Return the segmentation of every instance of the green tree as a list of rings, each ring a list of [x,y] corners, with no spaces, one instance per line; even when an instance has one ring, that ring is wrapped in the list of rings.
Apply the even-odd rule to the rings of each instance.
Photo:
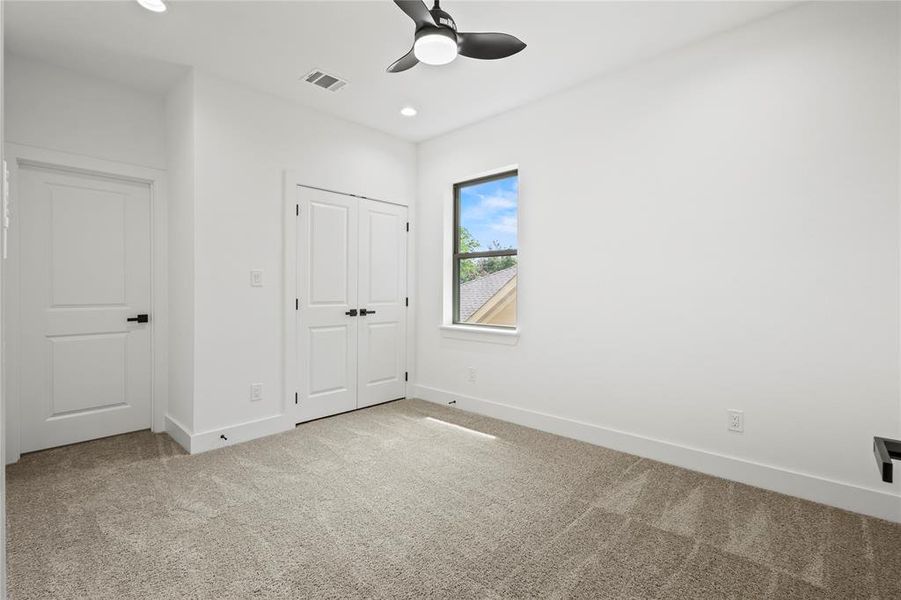
[[[480,248],[480,243],[464,226],[459,226],[459,235],[458,248],[460,253],[464,253],[475,252]],[[459,269],[460,282],[465,283],[479,277],[479,270],[477,264],[478,260],[468,259],[460,260]]]
[[[486,257],[480,260],[480,276],[486,275],[509,268],[516,265],[516,256],[507,255],[507,256]],[[508,247],[502,247],[499,242],[495,240],[489,245],[489,250],[502,250],[511,249]]]
[[[475,259],[465,259],[460,261],[459,270],[460,282],[464,283],[516,265],[516,256],[498,256]],[[477,252],[481,246],[480,242],[464,227],[460,226],[458,246],[460,253]],[[499,242],[495,240],[489,245],[488,250],[504,250],[510,248],[501,246]]]

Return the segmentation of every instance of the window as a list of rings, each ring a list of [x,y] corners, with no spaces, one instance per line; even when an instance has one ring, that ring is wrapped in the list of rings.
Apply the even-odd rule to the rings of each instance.
[[[514,328],[516,324],[517,290],[517,247],[518,171],[511,171],[454,185],[454,237],[453,260],[454,324]]]

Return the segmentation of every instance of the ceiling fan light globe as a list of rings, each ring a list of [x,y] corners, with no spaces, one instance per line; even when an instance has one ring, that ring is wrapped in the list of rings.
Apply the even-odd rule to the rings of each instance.
[[[427,34],[417,38],[414,45],[414,54],[420,62],[431,65],[443,65],[452,62],[456,57],[458,53],[457,41],[445,34],[435,32]]]
[[[166,12],[167,8],[163,0],[137,0],[138,4],[144,8],[150,11],[158,13]]]

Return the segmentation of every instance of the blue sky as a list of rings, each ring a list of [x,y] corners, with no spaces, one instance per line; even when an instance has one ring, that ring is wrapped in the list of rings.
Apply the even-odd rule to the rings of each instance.
[[[517,248],[517,224],[518,180],[516,176],[466,187],[460,190],[460,224],[467,229],[480,243],[482,250],[487,249],[493,241],[499,242],[502,248]]]

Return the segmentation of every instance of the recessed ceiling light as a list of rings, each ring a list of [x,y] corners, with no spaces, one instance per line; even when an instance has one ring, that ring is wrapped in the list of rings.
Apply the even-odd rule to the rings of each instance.
[[[410,106],[406,106],[401,109],[400,113],[404,116],[408,117],[412,117],[417,115],[417,110],[414,108]]]
[[[141,6],[150,11],[160,13],[165,12],[167,8],[163,0],[136,0]]]

